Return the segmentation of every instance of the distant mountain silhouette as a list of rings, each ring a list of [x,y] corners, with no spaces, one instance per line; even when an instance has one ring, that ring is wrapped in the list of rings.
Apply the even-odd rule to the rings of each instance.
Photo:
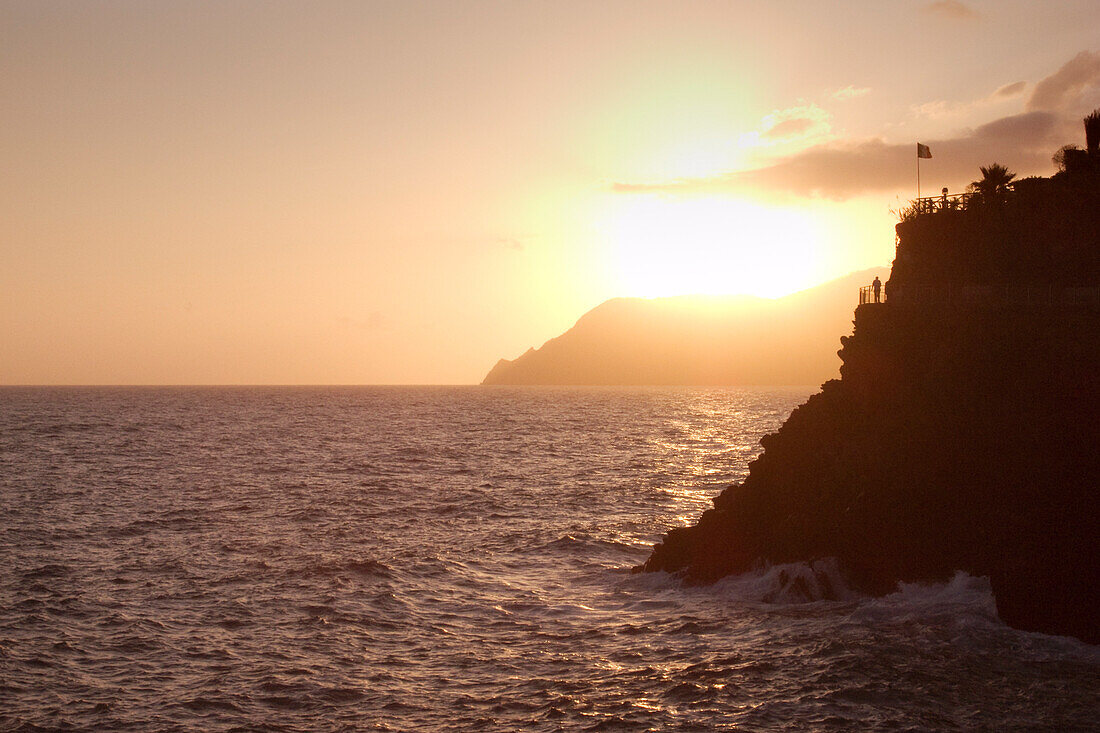
[[[886,267],[853,273],[813,288],[776,299],[741,296],[684,296],[649,299],[618,298],[607,301],[582,316],[570,330],[511,361],[502,358],[482,381],[487,385],[814,385],[836,376],[841,362],[836,356],[835,333],[849,330],[859,287],[867,285]]]

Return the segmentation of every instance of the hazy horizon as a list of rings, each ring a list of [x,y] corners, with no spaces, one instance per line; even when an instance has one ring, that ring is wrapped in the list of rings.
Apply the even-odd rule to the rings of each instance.
[[[510,358],[567,330],[581,315],[610,298],[703,294],[781,296],[893,259],[893,210],[916,195],[915,142],[930,145],[933,158],[921,162],[922,194],[961,190],[988,162],[1001,162],[1022,177],[1052,173],[1051,155],[1064,143],[1081,143],[1080,116],[1100,105],[1100,5],[1084,0],[1041,6],[1021,0],[762,5],[743,2],[570,1],[535,5],[504,2],[147,3],[130,0],[86,4],[17,0],[0,4],[1,142],[6,153],[0,212],[0,385],[452,385],[477,383],[498,358]]]
[[[732,382],[726,385],[718,385],[714,383],[654,384],[625,383],[616,385],[579,384],[505,385],[486,384],[481,380],[470,383],[283,383],[202,383],[60,384],[7,384],[0,387],[21,387],[126,388],[131,387],[164,388],[231,388],[300,387],[304,388],[345,387],[505,387],[547,387],[612,388],[617,387],[640,388],[716,388],[727,387],[733,389],[749,387],[817,387],[823,378],[804,383],[748,383]],[[774,303],[823,290],[822,285],[816,285],[793,293],[777,296],[689,294],[670,296],[614,296],[581,315],[563,334],[556,334],[546,342],[539,345],[531,345],[530,350],[539,350],[574,328],[587,316],[613,301],[626,300],[657,302],[662,301],[686,301],[692,312],[705,317],[708,323],[725,327],[712,332],[707,329],[705,340],[712,349],[718,345],[718,341],[731,335],[727,330],[731,324],[722,322],[722,316],[729,316],[730,301],[746,300],[742,303],[736,303],[747,319],[761,304]],[[819,336],[830,342],[839,339],[843,328],[822,326],[819,313],[805,313],[805,322],[787,332],[771,334],[789,348],[791,339],[805,337],[808,329],[811,333],[806,342],[815,342],[811,349],[821,346]],[[813,355],[813,361],[831,361],[835,359],[829,348],[817,348]],[[855,275],[866,274],[865,281],[872,278],[868,270],[849,273],[823,284],[827,285],[853,279]],[[645,339],[645,333],[623,333],[621,339]],[[890,271],[888,265],[872,269],[883,277]],[[523,354],[503,355],[500,360],[523,357]],[[757,340],[767,329],[753,329]],[[725,349],[732,353],[739,348],[733,344]],[[752,351],[759,351],[760,344],[754,342]],[[776,355],[777,360],[783,358],[781,349]],[[849,288],[841,296],[846,298]],[[713,316],[720,316],[716,324]]]

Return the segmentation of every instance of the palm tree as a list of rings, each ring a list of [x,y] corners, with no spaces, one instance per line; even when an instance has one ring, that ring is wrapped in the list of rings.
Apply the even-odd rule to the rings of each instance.
[[[969,188],[978,194],[983,201],[992,201],[1002,196],[1007,192],[1009,183],[1015,178],[1016,174],[1010,171],[1004,166],[994,163],[988,166],[979,167],[983,177],[971,183]]]
[[[1090,155],[1096,155],[1100,150],[1100,107],[1084,118],[1084,123],[1086,131],[1086,148]]]

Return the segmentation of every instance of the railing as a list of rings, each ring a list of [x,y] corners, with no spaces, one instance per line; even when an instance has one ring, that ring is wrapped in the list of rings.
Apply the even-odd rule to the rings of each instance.
[[[974,194],[970,193],[960,193],[951,195],[942,194],[939,196],[918,198],[912,201],[912,210],[914,214],[928,214],[943,211],[952,211],[965,209]]]
[[[859,305],[878,303],[884,303],[886,300],[886,295],[885,288],[880,288],[879,294],[876,296],[873,286],[865,286],[860,288],[859,295]]]
[[[937,196],[919,198],[912,200],[909,208],[906,212],[906,216],[928,214],[944,211],[959,211],[967,209],[974,197],[979,194],[971,192],[952,194],[942,193]],[[998,195],[1013,195],[1016,191],[1016,181],[1001,186],[998,190]]]
[[[891,287],[890,292],[890,302],[900,306],[913,305],[996,306],[1024,305],[1037,307],[1050,306],[1067,306],[1100,308],[1100,287],[1059,286],[981,285],[907,285]],[[860,287],[860,304],[874,303],[871,287]],[[884,291],[882,301],[886,302]]]

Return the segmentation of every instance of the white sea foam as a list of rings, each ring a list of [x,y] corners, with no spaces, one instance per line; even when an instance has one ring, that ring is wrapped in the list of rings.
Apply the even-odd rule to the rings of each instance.
[[[733,600],[752,601],[773,604],[799,604],[823,601],[849,601],[860,596],[848,586],[836,558],[824,558],[810,562],[766,565],[749,572],[724,579],[716,584],[716,591]]]

